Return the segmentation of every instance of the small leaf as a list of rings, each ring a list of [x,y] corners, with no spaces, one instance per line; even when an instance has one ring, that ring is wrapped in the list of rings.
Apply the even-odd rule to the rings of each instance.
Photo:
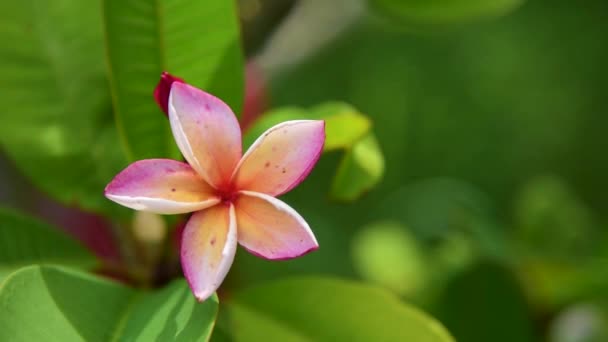
[[[326,134],[327,138],[324,147],[325,151],[330,151],[340,149],[348,149],[353,146],[353,142],[361,141],[371,130],[371,121],[365,116],[361,114],[353,107],[347,104],[338,102],[329,102],[317,106],[311,109],[313,118],[324,119],[326,122]]]
[[[238,22],[234,1],[221,1],[209,2],[177,0],[169,1],[104,0],[103,4],[108,72],[112,94],[115,114],[125,148],[131,160],[135,160],[153,157],[168,157],[176,153],[175,146],[166,117],[160,113],[152,94],[163,70],[183,78],[189,83],[217,96],[229,104],[235,113],[240,113],[243,93],[243,71]]]
[[[290,341],[397,341],[438,342],[453,341],[449,334],[437,321],[420,311],[401,302],[398,298],[383,290],[342,280],[317,278],[292,278],[254,287],[235,294],[227,305],[235,341],[253,341],[257,340]]]
[[[324,147],[324,152],[339,150],[345,150],[345,153],[331,187],[330,194],[334,199],[348,201],[354,200],[375,186],[380,180],[384,172],[384,158],[379,146],[371,130],[371,122],[367,117],[360,113],[353,107],[347,104],[339,102],[328,102],[307,110],[295,107],[287,107],[274,110],[264,115],[254,123],[244,136],[244,145],[249,146],[262,134],[269,128],[283,121],[303,119],[326,120],[326,139]]]
[[[30,266],[11,274],[0,288],[0,340],[5,341],[158,341],[208,341],[213,327],[217,312],[218,302],[215,296],[203,303],[197,303],[191,293],[185,281],[176,281],[160,291],[146,292],[138,291],[116,283],[73,270],[56,267]]]
[[[380,181],[384,172],[384,159],[377,141],[373,135],[369,134],[363,139],[355,143],[350,150],[347,150],[346,154],[340,163],[339,167],[331,187],[330,193],[333,198],[346,201],[352,201],[356,199],[364,193],[368,191]]]
[[[484,0],[426,0],[422,1],[418,0],[370,0],[373,9],[391,18],[399,20],[408,24],[451,24],[473,20],[488,17],[494,17],[506,14],[513,10],[522,4],[525,0],[494,0],[490,1]]]
[[[27,265],[39,263],[58,264],[86,269],[93,267],[97,264],[96,258],[80,244],[66,235],[58,229],[47,224],[8,209],[0,208],[0,282],[9,274],[19,268]]]

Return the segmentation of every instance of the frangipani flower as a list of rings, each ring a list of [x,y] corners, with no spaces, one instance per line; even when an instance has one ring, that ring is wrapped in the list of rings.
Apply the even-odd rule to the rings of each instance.
[[[167,106],[170,125],[178,147],[188,163],[166,159],[147,159],[133,163],[115,177],[104,190],[107,198],[129,208],[161,214],[179,214],[193,212],[183,232],[181,252],[181,262],[185,276],[196,298],[201,302],[213,294],[223,281],[233,261],[237,243],[253,254],[267,259],[276,260],[295,258],[318,248],[318,244],[308,224],[294,209],[275,197],[290,191],[309,174],[321,154],[325,138],[325,121],[300,120],[283,122],[271,128],[255,141],[246,153],[242,154],[241,132],[238,121],[229,107],[216,97],[165,74],[155,94],[162,108],[163,94],[169,93]]]

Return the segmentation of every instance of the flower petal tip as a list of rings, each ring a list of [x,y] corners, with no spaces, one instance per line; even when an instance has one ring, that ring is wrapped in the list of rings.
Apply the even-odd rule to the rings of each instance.
[[[307,165],[301,175],[290,184],[283,192],[288,192],[290,191],[304,181],[312,171],[316,165],[322,154],[324,148],[326,137],[325,124],[325,120],[309,120],[316,126],[317,134],[313,135],[311,143],[312,147],[316,152],[312,157]]]
[[[211,297],[215,293],[216,289],[212,289],[208,288],[204,289],[197,288],[194,284],[195,278],[194,280],[194,275],[190,274],[185,267],[182,267],[184,272],[184,276],[188,285],[192,292],[195,298],[199,303],[203,302]]]
[[[291,190],[303,181],[313,169],[322,153],[325,140],[325,120],[293,120],[280,123],[270,128],[265,132],[252,144],[239,163],[233,176],[236,186],[241,189],[263,193],[273,196],[279,196]]]
[[[174,83],[169,94],[169,120],[176,143],[187,161],[201,176],[206,182],[217,189],[228,187],[233,170],[241,158],[242,150],[241,132],[237,118],[228,105],[218,98],[199,89],[185,83]]]
[[[315,251],[319,249],[319,245],[317,244],[313,246],[306,250],[298,254],[292,255],[278,255],[275,257],[269,257],[248,248],[242,245],[240,246],[242,247],[249,253],[257,257],[270,261],[286,261],[304,256]]]
[[[168,116],[168,104],[171,87],[175,82],[180,83],[184,83],[184,80],[178,77],[172,75],[167,72],[162,72],[159,82],[154,90],[154,97],[157,103],[163,112]]]
[[[118,194],[120,187],[120,182],[116,181],[116,176],[104,189],[104,196],[108,199],[119,204],[117,196],[121,196]]]
[[[209,292],[211,291],[203,291],[205,292],[195,293],[194,292],[195,299],[199,302],[201,303],[205,301],[211,297],[215,291]]]
[[[236,221],[233,207],[218,205],[196,213],[192,215],[187,224],[182,235],[182,244],[180,256],[183,273],[192,292],[199,302],[208,299],[220,287],[232,264],[236,249]]]
[[[306,221],[292,208],[277,198],[260,193],[242,191],[235,204],[239,231],[239,244],[252,254],[268,260],[286,260],[298,257],[318,249],[318,243],[312,231]]]
[[[319,142],[321,149],[320,147],[319,156],[323,150],[325,144],[326,136],[326,121],[324,120],[316,120],[314,121],[317,126],[318,132],[317,138]]]
[[[214,194],[210,186],[201,180],[197,173],[187,164],[167,159],[148,159],[138,161],[130,165],[113,178],[104,190],[105,197],[117,203],[132,209],[149,211],[159,214],[176,214],[192,212],[206,208],[216,204],[221,201]]]
[[[219,286],[212,288],[211,287],[201,288],[196,286],[196,275],[192,271],[185,267],[184,260],[182,254],[182,266],[184,277],[195,298],[199,302],[203,302],[210,298],[216,291]]]
[[[295,256],[278,259],[274,259],[279,261],[288,260],[295,258],[301,257],[313,252],[317,251],[319,249],[319,245],[317,244],[316,244],[300,254]]]

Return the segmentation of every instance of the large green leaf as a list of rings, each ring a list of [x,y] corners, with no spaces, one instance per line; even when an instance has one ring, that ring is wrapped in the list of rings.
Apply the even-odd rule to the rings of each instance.
[[[317,278],[292,278],[254,287],[235,294],[227,305],[230,321],[234,328],[225,330],[231,330],[236,341],[253,341],[260,340],[283,341],[399,341],[438,342],[453,341],[449,334],[437,321],[418,310],[403,303],[396,297],[383,290],[342,280]]]
[[[0,208],[0,281],[11,272],[27,265],[41,263],[58,264],[82,268],[90,268],[96,264],[96,258],[79,243],[62,233],[59,229],[11,210]]]
[[[245,146],[249,146],[267,129],[274,125],[286,120],[309,119],[321,119],[326,121],[326,139],[324,147],[324,152],[339,150],[345,150],[345,154],[341,162],[331,187],[330,194],[333,198],[340,200],[354,200],[375,186],[381,179],[384,172],[384,158],[379,146],[371,130],[371,122],[367,117],[360,113],[353,107],[347,104],[339,102],[328,102],[307,110],[295,107],[280,108],[267,113],[255,122],[245,135],[244,140]]]
[[[0,1],[0,73],[2,77],[0,84],[0,101],[4,109],[0,126],[0,142],[7,153],[36,186],[67,204],[77,204],[88,209],[103,210],[109,202],[102,195],[104,186],[125,163],[118,141],[109,106],[110,100],[104,73],[100,18],[98,8],[87,2],[76,0],[47,1],[42,0]]]
[[[153,99],[152,92],[163,70],[182,77],[189,83],[216,95],[228,103],[236,113],[240,112],[243,93],[243,71],[239,37],[239,28],[234,1],[204,1],[170,0],[151,1],[141,0],[103,0],[103,7],[108,71],[115,113],[125,148],[130,159],[169,156],[174,145],[167,120],[160,112]]]
[[[448,24],[475,19],[502,15],[507,13],[522,4],[525,0],[414,0],[370,0],[372,7],[382,13],[390,17],[404,22],[410,24]]]
[[[157,292],[141,292],[116,283],[79,272],[58,267],[30,266],[11,274],[0,288],[0,340],[5,341],[195,341],[205,341],[209,339],[217,315],[218,300],[215,296],[203,303],[197,303],[184,281],[178,281]]]

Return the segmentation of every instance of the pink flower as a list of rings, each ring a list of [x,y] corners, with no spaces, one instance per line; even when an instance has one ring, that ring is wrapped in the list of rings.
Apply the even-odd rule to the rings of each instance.
[[[177,144],[188,163],[165,159],[152,159],[137,161],[118,174],[104,190],[107,198],[129,208],[161,214],[177,214],[193,212],[185,228],[182,239],[181,261],[185,276],[196,298],[201,302],[213,294],[223,281],[233,261],[237,243],[255,255],[272,260],[295,258],[318,248],[317,242],[307,223],[294,209],[275,197],[284,194],[300,183],[310,172],[321,154],[325,139],[325,121],[300,120],[283,122],[271,128],[258,138],[243,156],[242,151],[241,133],[237,119],[227,105],[217,98],[185,83],[173,82],[169,86],[168,109],[170,125]]]

